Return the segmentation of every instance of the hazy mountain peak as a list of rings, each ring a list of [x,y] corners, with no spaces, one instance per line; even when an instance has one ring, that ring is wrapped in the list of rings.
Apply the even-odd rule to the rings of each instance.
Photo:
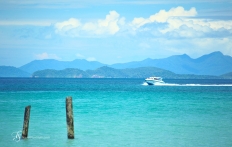
[[[202,62],[209,59],[209,58],[213,58],[224,57],[224,55],[219,51],[215,51],[217,52],[213,52],[209,54],[204,55],[196,59],[198,62]]]
[[[213,52],[207,55],[223,55],[222,52],[218,51],[214,51],[216,52]]]
[[[15,67],[11,66],[0,66],[0,77],[29,77],[30,75],[30,74]]]
[[[220,51],[216,51],[202,56],[202,57],[206,56],[206,57],[219,56],[224,56]]]
[[[91,69],[95,69],[99,67],[106,65],[96,61],[88,61],[84,59],[78,59],[71,61],[60,61],[53,59],[45,59],[43,60],[35,60],[31,62],[20,67],[20,69],[21,69],[30,73],[32,73],[39,70],[47,69],[62,70],[66,68],[77,68],[83,70]]]
[[[204,55],[196,59],[191,58],[191,57],[186,54],[178,55],[174,55],[166,58],[160,59],[152,59],[148,58],[142,61],[138,62],[133,62],[122,64],[115,64],[110,67],[112,67],[120,69],[127,68],[134,68],[151,66],[152,67],[156,67],[171,71],[178,74],[187,74],[208,75],[220,75],[224,73],[232,72],[232,57],[223,55],[220,51],[216,51],[206,55]]]
[[[191,57],[186,54],[183,54],[181,55],[178,56],[184,59],[193,59]]]
[[[178,74],[187,74],[216,75],[220,75],[225,73],[232,72],[232,57],[223,55],[220,51],[216,51],[209,54],[204,55],[196,59],[193,59],[186,54],[178,55],[174,55],[166,58],[158,59],[154,59],[148,58],[144,60],[118,64],[108,65],[95,61],[88,61],[84,59],[78,59],[71,61],[60,61],[52,59],[39,60],[35,60],[19,68],[30,73],[38,70],[49,69],[61,70],[67,68],[75,68],[83,70],[91,70],[99,68],[99,70],[112,70],[109,68],[124,69],[128,68],[149,67],[155,67],[171,71]]]

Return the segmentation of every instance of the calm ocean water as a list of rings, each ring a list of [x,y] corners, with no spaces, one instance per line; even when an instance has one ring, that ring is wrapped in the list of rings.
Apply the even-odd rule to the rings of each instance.
[[[137,147],[232,147],[232,80],[163,80],[168,84],[160,86],[147,86],[142,79],[44,79],[22,78],[0,78],[0,146],[18,147],[23,146],[45,146],[49,147],[53,146],[102,147],[122,147],[126,146]],[[75,140],[67,140],[65,101],[66,96],[72,96],[73,100],[74,122]],[[24,110],[26,105],[31,105],[31,110],[28,139],[24,140],[17,140],[17,133],[21,134],[23,124]]]

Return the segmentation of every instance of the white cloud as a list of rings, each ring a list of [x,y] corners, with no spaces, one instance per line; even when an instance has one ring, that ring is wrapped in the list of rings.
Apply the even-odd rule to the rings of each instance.
[[[62,59],[55,54],[49,54],[45,52],[44,53],[38,54],[35,55],[36,59],[40,60],[47,59],[55,59],[57,60]]]
[[[185,38],[208,37],[213,37],[224,36],[224,37],[232,35],[232,20],[220,20],[204,19],[200,19],[196,17],[198,13],[195,7],[193,7],[186,11],[183,7],[179,6],[168,10],[161,10],[147,18],[139,17],[134,18],[132,22],[126,22],[124,17],[120,17],[120,15],[115,11],[110,11],[104,19],[98,19],[94,21],[82,22],[78,19],[74,18],[61,22],[55,24],[56,33],[61,35],[75,37],[92,37],[114,35],[122,31],[124,36],[130,33],[134,35],[139,35],[143,36],[142,32],[154,37],[169,37],[169,39],[176,38]]]
[[[106,31],[110,34],[114,34],[119,31],[118,21],[119,19],[119,14],[115,11],[110,11],[110,15],[109,13],[104,20],[98,20],[98,29],[97,33],[105,32]]]
[[[217,20],[197,19],[193,19],[185,18],[187,19],[181,18],[172,18],[168,20],[167,19],[168,27],[165,28],[160,30],[163,34],[174,32],[175,32],[179,35],[176,36],[183,37],[195,37],[193,38],[200,37],[213,37],[218,36],[231,34],[232,32],[232,22],[231,20],[227,21]],[[224,32],[226,31],[227,33]],[[214,36],[212,35],[215,34]]]
[[[82,29],[86,31],[91,32],[91,33],[99,35],[104,34],[108,34],[113,35],[119,31],[119,29],[120,29],[118,24],[123,24],[123,17],[122,19],[118,18],[121,16],[115,11],[110,11],[108,15],[107,14],[105,19],[100,19],[96,22],[88,22],[83,25]]]
[[[96,21],[81,23],[78,19],[72,18],[66,21],[56,23],[55,25],[56,33],[61,34],[65,34],[70,35],[74,37],[81,35],[85,35],[85,37],[87,32],[87,34],[96,35],[113,35],[119,31],[120,29],[120,25],[124,25],[125,23],[125,18],[120,18],[120,15],[115,11],[110,11],[108,15],[106,15],[105,19],[99,19]]]
[[[151,15],[150,18],[149,18],[151,22],[157,21],[155,22],[161,22],[163,23],[167,21],[170,17],[185,17],[196,16],[197,14],[197,12],[195,8],[192,8],[188,11],[184,10],[184,8],[179,6],[175,8],[170,9],[167,13],[165,10],[160,10],[159,13],[155,14],[156,15]]]
[[[91,22],[88,22],[83,25],[82,29],[86,31],[90,31],[94,32],[97,28],[97,25]]]
[[[81,24],[79,20],[74,18],[70,18],[69,20],[61,22],[59,22],[55,24],[56,32],[57,33],[64,33],[70,30],[77,28],[81,26]]]
[[[191,8],[190,10],[186,10],[182,7],[178,6],[180,7],[173,8],[168,11],[162,10],[161,10],[157,13],[153,15],[152,14],[149,18],[145,18],[139,17],[141,18],[134,18],[133,22],[132,20],[132,25],[133,27],[138,28],[148,23],[156,22],[160,23],[164,23],[167,22],[168,19],[174,17],[189,17],[196,16],[197,14],[197,12],[195,8]]]
[[[210,37],[214,38],[215,37],[224,37],[231,36],[232,34],[232,20],[218,20],[197,18],[197,12],[195,8],[194,7],[186,11],[183,7],[179,6],[166,11],[165,10],[161,10],[157,13],[147,18],[139,17],[141,18],[134,18],[130,25],[132,31],[133,29],[132,33],[142,35],[141,33],[144,33],[151,34],[155,37],[161,37],[165,38],[168,37],[169,39],[180,38],[185,38]]]

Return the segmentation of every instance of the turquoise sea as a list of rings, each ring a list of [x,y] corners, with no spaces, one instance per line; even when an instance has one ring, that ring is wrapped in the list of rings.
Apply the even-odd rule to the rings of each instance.
[[[0,78],[0,147],[22,147],[26,146],[61,147],[65,146],[76,147],[178,147],[232,147],[232,80],[177,80],[163,79],[168,84],[157,86],[149,86],[144,83],[144,79],[56,79],[16,78]],[[74,125],[75,139],[71,140],[67,139],[65,100],[67,96],[72,96],[73,100]],[[31,109],[28,138],[23,140],[19,139],[23,126],[24,112],[26,105],[31,105]]]

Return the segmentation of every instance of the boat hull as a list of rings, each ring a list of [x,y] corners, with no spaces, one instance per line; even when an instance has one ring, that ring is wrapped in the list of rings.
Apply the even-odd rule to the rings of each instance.
[[[146,81],[147,84],[150,85],[154,85],[154,83],[149,81],[150,82]]]

